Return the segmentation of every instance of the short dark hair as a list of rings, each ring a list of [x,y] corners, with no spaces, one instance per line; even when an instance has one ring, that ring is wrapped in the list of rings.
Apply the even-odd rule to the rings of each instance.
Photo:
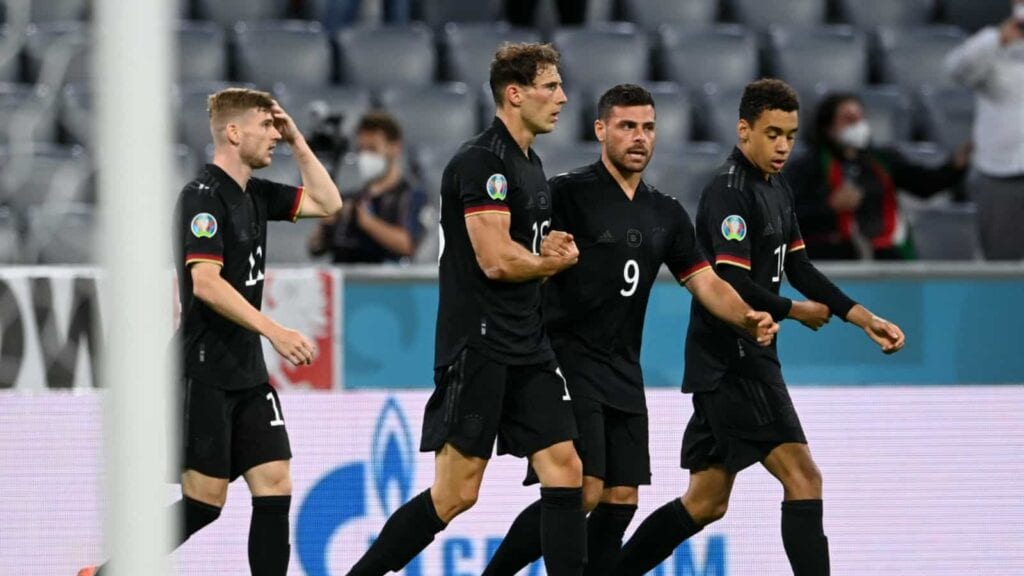
[[[797,93],[787,84],[780,80],[772,78],[763,78],[746,85],[739,105],[739,117],[753,125],[765,110],[780,110],[784,112],[799,111],[799,99]]]
[[[549,44],[531,43],[509,43],[505,42],[496,52],[490,66],[489,84],[495,104],[501,107],[504,89],[511,84],[518,84],[524,86],[531,86],[541,67],[548,65],[557,66],[560,60],[558,52]]]
[[[356,128],[356,133],[365,132],[383,132],[386,139],[390,142],[399,142],[402,138],[402,131],[401,127],[395,118],[386,112],[378,110],[374,110],[366,113],[361,118]]]
[[[863,106],[860,97],[853,93],[847,92],[834,92],[826,95],[819,104],[816,110],[814,120],[814,129],[811,136],[813,145],[824,146],[828,144],[829,140],[828,135],[835,120],[839,108],[844,102],[853,101]]]
[[[640,85],[628,84],[619,84],[606,91],[599,99],[597,113],[599,119],[606,120],[613,106],[644,106],[649,105],[654,107],[655,103],[652,94]]]

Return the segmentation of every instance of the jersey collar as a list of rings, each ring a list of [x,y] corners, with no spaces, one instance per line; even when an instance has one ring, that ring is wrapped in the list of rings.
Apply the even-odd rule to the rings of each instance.
[[[601,159],[600,159],[592,165],[592,168],[604,182],[617,192],[624,200],[629,201],[629,199],[618,183],[608,170]],[[642,177],[634,193],[632,201],[635,202],[641,194],[646,194],[647,184]]]
[[[768,179],[765,178],[766,174],[759,168],[749,161],[749,160],[737,146],[734,146],[732,153],[730,154],[730,158],[736,161],[736,163],[744,168],[754,176],[756,181],[763,182],[774,183],[775,175],[769,175]]]
[[[220,167],[213,163],[209,163],[205,165],[206,172],[219,183],[222,188],[223,189],[236,191],[242,195],[245,191],[239,186],[237,182]]]

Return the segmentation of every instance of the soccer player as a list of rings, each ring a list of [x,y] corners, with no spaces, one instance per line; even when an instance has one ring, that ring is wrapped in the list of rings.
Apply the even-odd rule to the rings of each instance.
[[[725,514],[734,479],[740,471],[759,461],[783,485],[782,530],[783,545],[796,576],[819,576],[829,574],[828,546],[822,525],[822,480],[784,382],[775,346],[759,348],[735,337],[734,329],[712,315],[702,302],[694,301],[686,346],[686,363],[683,391],[693,393],[694,413],[682,437],[681,466],[691,471],[686,493],[658,509],[644,520],[622,550],[617,575],[643,575],[659,564],[682,542]],[[742,96],[737,127],[738,145],[702,194],[696,221],[697,240],[720,274],[752,307],[770,312],[777,322],[790,317],[817,331],[833,314],[859,327],[888,354],[902,349],[905,337],[899,328],[855,303],[814,267],[807,257],[796,220],[792,192],[780,173],[791,151],[798,126],[798,100],[794,91],[780,80],[764,79],[748,84]],[[793,301],[778,294],[783,273],[797,290],[812,300]]]
[[[641,180],[655,149],[655,104],[651,93],[639,86],[624,83],[608,90],[599,98],[595,133],[603,151],[598,162],[550,179],[554,210],[552,226],[572,235],[579,247],[580,263],[551,279],[545,288],[544,314],[558,362],[565,374],[579,430],[576,446],[583,464],[584,508],[589,512],[586,575],[612,574],[624,532],[636,511],[639,485],[650,483],[647,412],[639,356],[649,294],[662,264],[666,264],[676,279],[711,311],[735,327],[735,337],[768,346],[778,326],[767,312],[755,312],[711,269],[696,243],[693,225],[681,204]],[[540,502],[533,503],[519,515],[487,568],[484,575],[512,575],[540,556]]]
[[[398,509],[385,523],[377,540],[349,572],[354,576],[380,575],[403,568],[456,516],[473,506],[497,438],[497,452],[528,458],[540,478],[543,528],[542,548],[548,575],[582,574],[585,550],[581,465],[572,443],[576,433],[569,396],[541,321],[541,281],[575,264],[579,253],[569,234],[550,232],[552,200],[539,158],[530,147],[536,135],[552,131],[566,99],[557,67],[560,57],[548,44],[504,44],[491,62],[490,85],[498,111],[491,127],[464,144],[444,169],[441,187],[441,243],[435,361],[435,391],[426,405],[421,450],[435,453],[435,476],[432,486]],[[542,243],[557,242],[559,254],[542,253]]]
[[[243,475],[253,497],[248,549],[251,574],[258,576],[284,576],[289,562],[290,445],[278,393],[270,386],[259,337],[266,337],[280,355],[295,365],[310,364],[318,351],[303,334],[277,324],[261,312],[268,221],[330,216],[343,206],[339,191],[287,113],[268,93],[247,89],[229,88],[209,96],[208,106],[214,145],[214,159],[180,193],[173,222],[173,239],[182,310],[179,340],[184,379],[182,499],[170,507],[182,530],[174,541],[175,548],[218,517],[225,503],[229,482]],[[304,184],[298,188],[253,177],[253,171],[270,165],[275,147],[282,140],[290,144]],[[92,576],[103,571],[86,568],[78,576]]]

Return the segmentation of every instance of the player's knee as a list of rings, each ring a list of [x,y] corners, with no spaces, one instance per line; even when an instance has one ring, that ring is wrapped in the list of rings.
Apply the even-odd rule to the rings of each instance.
[[[616,486],[606,489],[601,500],[611,504],[630,505],[636,505],[638,502],[638,491],[637,487],[631,486]]]
[[[214,483],[193,483],[183,487],[183,492],[185,496],[197,501],[220,508],[224,507],[226,503],[227,493],[227,485],[221,486]]]
[[[585,511],[588,512],[593,511],[597,506],[601,500],[603,490],[600,482],[587,482],[585,479],[583,489],[583,506]]]
[[[702,526],[712,523],[719,520],[725,516],[728,509],[728,499],[688,500],[684,498],[683,503],[686,510],[694,521],[698,524]]]
[[[797,468],[786,480],[784,487],[787,493],[791,497],[799,499],[820,499],[822,495],[823,479],[821,472],[815,464],[811,461]]]
[[[479,487],[475,485],[471,486],[463,486],[456,490],[451,503],[454,513],[457,514],[467,511],[475,505],[479,496]]]

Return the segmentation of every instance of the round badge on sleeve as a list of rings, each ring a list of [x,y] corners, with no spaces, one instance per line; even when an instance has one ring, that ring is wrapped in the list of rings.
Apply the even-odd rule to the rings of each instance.
[[[496,173],[490,176],[486,183],[486,191],[489,197],[494,200],[502,201],[506,199],[508,186],[506,177],[502,174]]]
[[[728,215],[722,222],[721,231],[726,240],[744,241],[747,233],[747,225],[744,219],[738,215]]]
[[[216,234],[218,226],[216,218],[212,214],[203,212],[195,215],[191,221],[191,233],[197,238],[212,238]]]

